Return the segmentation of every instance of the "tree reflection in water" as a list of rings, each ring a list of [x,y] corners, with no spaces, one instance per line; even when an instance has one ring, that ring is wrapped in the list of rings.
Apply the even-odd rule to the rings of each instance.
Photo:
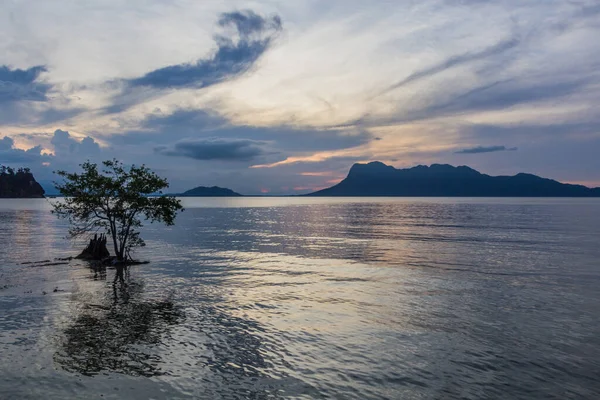
[[[104,265],[100,262],[92,262],[94,263],[90,263],[90,269],[94,274],[92,278],[94,280],[106,280],[107,274],[106,269],[107,269],[105,265]]]
[[[157,345],[170,335],[171,328],[183,319],[183,312],[176,307],[171,300],[154,301],[143,299],[143,284],[130,281],[128,285],[114,283],[112,297],[109,292],[101,299],[100,304],[84,304],[79,315],[75,317],[73,323],[64,330],[60,339],[59,349],[54,356],[55,363],[65,370],[91,376],[106,371],[117,372],[135,376],[156,376],[164,373],[161,369],[161,358],[157,351]],[[106,274],[99,273],[106,280]]]
[[[288,374],[292,366],[284,360],[289,354],[278,332],[269,331],[259,322],[236,315],[241,310],[222,298],[214,297],[214,285],[197,285],[188,292],[178,292],[176,304],[172,300],[154,301],[147,299],[155,294],[136,280],[128,278],[128,285],[108,284],[98,300],[90,300],[90,293],[83,293],[81,297],[86,298],[85,304],[77,306],[78,313],[67,327],[59,332],[60,340],[54,359],[57,366],[67,371],[92,376],[102,373],[113,372],[134,376],[153,377],[166,375],[177,381],[177,387],[193,394],[194,398],[267,399],[298,395],[318,397],[318,390],[310,384]],[[103,271],[91,269],[90,281],[101,279],[112,281]]]

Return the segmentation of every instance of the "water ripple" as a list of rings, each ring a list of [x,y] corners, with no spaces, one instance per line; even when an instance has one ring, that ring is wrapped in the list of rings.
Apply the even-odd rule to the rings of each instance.
[[[600,334],[599,311],[600,205],[597,201],[493,200],[320,199],[244,199],[226,203],[224,208],[190,205],[174,229],[151,225],[143,232],[149,246],[137,255],[153,263],[130,269],[126,285],[112,285],[113,271],[78,262],[54,261],[76,252],[80,244],[65,241],[66,226],[52,218],[45,207],[34,202],[0,203],[0,353],[4,362],[0,368],[0,398],[104,398],[343,399],[551,399],[600,397]]]

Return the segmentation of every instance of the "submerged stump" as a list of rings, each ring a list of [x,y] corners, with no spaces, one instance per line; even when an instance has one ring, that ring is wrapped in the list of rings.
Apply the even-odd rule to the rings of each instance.
[[[105,234],[95,234],[93,238],[91,238],[86,248],[75,258],[90,261],[92,268],[100,268],[112,267],[116,269],[115,282],[118,280],[124,282],[125,278],[124,275],[129,265],[136,265],[150,263],[147,261],[138,261],[130,259],[119,260],[118,256],[111,256],[107,248],[107,238]]]
[[[103,260],[111,256],[107,248],[107,239],[105,234],[95,234],[93,238],[91,238],[89,243],[87,247],[76,257],[77,259],[94,260]]]

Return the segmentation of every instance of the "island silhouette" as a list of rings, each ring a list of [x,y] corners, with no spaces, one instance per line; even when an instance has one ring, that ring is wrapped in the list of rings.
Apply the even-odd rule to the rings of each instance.
[[[445,164],[434,164],[430,166],[421,165],[405,169],[398,169],[377,161],[366,164],[357,163],[352,166],[346,178],[332,187],[309,194],[309,196],[408,196],[473,197],[600,197],[600,188],[591,188],[581,185],[567,184],[530,174],[522,173],[512,176],[492,176],[481,173],[467,166],[456,167]]]
[[[200,186],[195,188],[179,194],[176,196],[185,197],[238,197],[242,195],[230,189],[226,188],[222,188],[217,186],[208,187]]]
[[[45,192],[41,185],[37,182],[28,168],[20,168],[16,170],[10,167],[0,165],[0,198],[43,198],[45,193]]]
[[[411,168],[399,169],[378,161],[365,164],[357,163],[352,166],[346,178],[334,186],[304,195],[309,196],[378,197],[386,196],[395,197],[566,197],[600,197],[600,188],[591,188],[581,185],[563,183],[531,174],[521,173],[511,176],[492,176],[481,173],[467,166],[454,166],[446,164],[419,165]],[[27,168],[15,170],[4,168],[0,175],[0,198],[37,198],[44,197],[44,191]],[[199,186],[181,193],[172,194],[181,197],[239,197],[243,195],[230,189],[216,186]]]

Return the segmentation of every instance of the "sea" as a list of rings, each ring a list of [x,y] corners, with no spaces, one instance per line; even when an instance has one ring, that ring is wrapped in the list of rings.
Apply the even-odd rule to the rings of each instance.
[[[240,198],[187,198],[174,226],[148,224],[141,231],[147,245],[135,252],[135,257],[150,263],[129,267],[125,284],[114,283],[114,270],[76,260],[64,260],[82,250],[86,241],[67,238],[68,225],[50,213],[52,199],[0,200],[0,399],[565,399],[600,399],[600,199],[458,198],[368,198],[244,197]]]

